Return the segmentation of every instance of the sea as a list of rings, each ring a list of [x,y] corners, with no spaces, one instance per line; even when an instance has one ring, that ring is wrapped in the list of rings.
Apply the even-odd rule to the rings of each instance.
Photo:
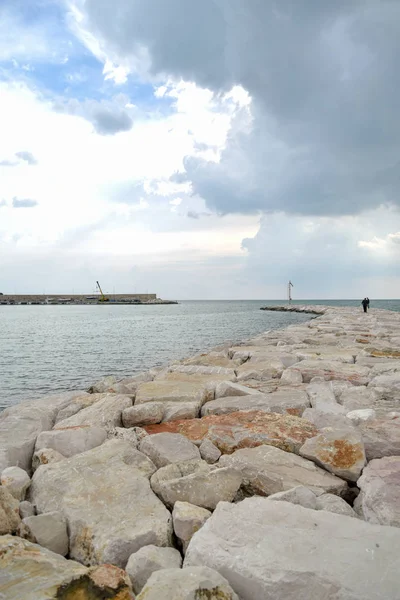
[[[247,339],[267,330],[278,329],[294,323],[300,323],[310,319],[310,314],[260,311],[262,306],[286,304],[283,300],[269,300],[195,301],[180,301],[178,305],[155,305],[35,306],[0,306],[0,410],[17,403],[64,391],[85,390],[104,376],[113,375],[122,378],[202,352],[222,343],[234,343]],[[361,309],[359,300],[294,300],[293,304],[321,304],[337,306],[357,306]],[[400,311],[400,300],[371,300],[371,307]]]

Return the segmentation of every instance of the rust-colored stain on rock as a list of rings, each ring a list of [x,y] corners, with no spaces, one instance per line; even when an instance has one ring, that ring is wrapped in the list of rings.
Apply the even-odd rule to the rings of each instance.
[[[364,456],[359,444],[354,445],[345,440],[337,439],[333,443],[329,451],[321,452],[320,459],[324,462],[331,465],[336,468],[341,469],[350,468],[359,461],[364,459]]]

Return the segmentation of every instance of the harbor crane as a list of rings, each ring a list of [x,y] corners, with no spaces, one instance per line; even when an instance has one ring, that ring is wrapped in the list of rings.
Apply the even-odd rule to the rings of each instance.
[[[97,287],[100,292],[101,295],[100,302],[109,302],[109,298],[106,297],[103,292],[99,283],[99,281],[96,281]]]

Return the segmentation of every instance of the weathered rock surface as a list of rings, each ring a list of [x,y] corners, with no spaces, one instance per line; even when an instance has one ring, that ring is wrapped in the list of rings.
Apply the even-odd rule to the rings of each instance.
[[[379,388],[360,386],[350,388],[341,395],[340,401],[347,412],[363,409],[372,409],[376,411],[378,418],[383,418],[392,411],[398,409],[399,405],[398,396],[392,397],[389,391],[384,388]]]
[[[365,448],[366,458],[370,460],[387,456],[400,456],[400,417],[381,419],[360,423],[359,428],[361,432]]]
[[[230,397],[248,396],[249,395],[257,394],[257,391],[250,388],[237,383],[232,382],[228,381],[223,381],[216,386],[215,391],[215,399]]]
[[[345,482],[316,466],[313,462],[271,446],[260,446],[256,448],[249,448],[238,450],[231,455],[225,455],[221,457],[218,464],[223,467],[231,467],[239,471],[243,478],[243,487],[247,493],[265,496],[288,490],[299,485],[305,486],[320,493],[325,492],[342,493],[347,487]]]
[[[309,383],[314,377],[322,377],[325,381],[336,380],[348,381],[354,385],[366,385],[369,381],[369,369],[366,367],[332,361],[319,360],[304,360],[290,367],[300,372],[305,383]]]
[[[54,429],[56,430],[71,427],[87,426],[104,428],[107,431],[115,427],[120,427],[122,424],[122,411],[126,408],[132,406],[132,401],[129,396],[113,394],[106,394],[103,398],[90,406],[84,408],[74,415],[57,423]]]
[[[264,498],[249,498],[237,504],[221,503],[207,522],[192,538],[185,557],[184,566],[211,565],[225,576],[241,600],[267,599],[282,600],[294,599],[377,600],[381,598],[399,598],[397,558],[400,547],[400,533],[398,529],[369,524],[357,519],[335,514],[324,510],[316,511],[286,502],[273,502]]]
[[[259,381],[280,378],[284,369],[283,361],[271,359],[271,360],[260,362],[247,362],[236,369],[238,381],[258,380]]]
[[[167,380],[161,379],[156,381],[141,384],[138,388],[135,401],[135,406],[151,402],[173,402],[177,403],[184,402],[194,402],[198,403],[199,407],[208,399],[209,395],[204,381],[172,380]]]
[[[123,410],[122,415],[122,422],[124,427],[127,428],[157,423],[159,423],[163,420],[164,412],[164,407],[162,403],[156,402],[152,402],[137,406],[133,406]]]
[[[182,557],[178,550],[171,548],[159,547],[152,545],[142,547],[142,548],[130,556],[126,567],[126,571],[131,580],[132,588],[135,594],[139,594],[152,574],[162,569],[180,569],[182,564]]]
[[[55,424],[74,415],[83,409],[93,405],[104,398],[106,394],[94,393],[92,394],[86,393],[76,397],[70,402],[65,406],[58,411],[55,420]]]
[[[184,436],[176,433],[160,433],[154,435],[145,437],[140,444],[140,451],[150,458],[158,469],[168,464],[191,460],[201,459],[199,449]]]
[[[21,501],[19,505],[19,514],[21,519],[23,519],[30,516],[34,516],[36,513],[35,507],[34,506],[31,502],[27,501]]]
[[[69,543],[67,529],[67,523],[66,519],[62,513],[55,511],[34,516],[30,516],[23,519],[18,529],[19,536],[48,549],[63,556],[67,556]]]
[[[198,418],[200,411],[200,404],[197,402],[165,402],[164,407],[163,422],[173,421],[174,420],[187,419]]]
[[[211,516],[211,512],[198,506],[185,502],[176,501],[172,513],[174,533],[181,542],[183,551],[185,552],[192,536],[203,526],[207,519]]]
[[[330,428],[323,428],[318,435],[307,440],[300,450],[300,455],[308,459],[313,461],[324,468],[328,471],[344,479],[351,481],[357,481],[366,462],[364,445],[359,431],[346,429],[342,430]]]
[[[19,513],[19,503],[4,486],[0,486],[0,535],[15,533],[21,521]]]
[[[20,501],[24,500],[26,492],[29,487],[30,483],[30,478],[26,472],[22,469],[18,467],[7,467],[1,474],[0,481],[1,485],[9,491],[13,497]]]
[[[301,505],[305,508],[316,509],[317,507],[317,497],[314,492],[310,489],[304,486],[300,485],[290,489],[286,491],[276,493],[269,496],[268,499],[274,501],[283,501]]]
[[[186,461],[170,464],[157,470],[151,477],[151,486],[153,490],[157,495],[161,495],[161,487],[163,483],[196,473],[203,473],[208,474],[213,468],[203,460],[197,460]]]
[[[214,511],[219,501],[224,501],[231,502],[234,498],[242,483],[242,477],[239,471],[229,467],[205,471],[199,471],[179,478],[162,481],[158,480],[158,489],[157,493],[168,507],[172,508],[177,501],[185,502]]]
[[[89,569],[74,561],[65,559],[61,556],[28,541],[17,537],[6,536],[0,537],[0,596],[9,600],[102,600],[106,598],[112,600],[132,600],[130,581],[124,571],[110,565],[102,565],[93,569]]]
[[[68,458],[75,455],[86,451],[101,445],[107,438],[107,433],[105,429],[95,426],[84,425],[80,426],[60,428],[50,431],[42,432],[37,438],[35,446],[35,452],[46,448],[50,448],[56,451],[64,457]]]
[[[317,431],[309,421],[294,416],[254,411],[246,412],[237,412],[224,415],[211,415],[198,419],[178,421],[145,427],[146,431],[152,434],[164,431],[169,432],[180,433],[193,441],[199,441],[205,438],[213,442],[223,454],[229,454],[239,448],[252,447],[265,444],[272,445],[291,452],[298,452],[305,440],[316,435]]]
[[[311,383],[307,386],[306,391],[311,403],[311,407],[321,412],[326,412],[336,414],[344,414],[345,410],[341,405],[337,403],[331,382],[318,382]]]
[[[290,391],[284,390],[280,390],[266,394],[255,393],[250,396],[248,395],[236,397],[225,397],[208,402],[203,405],[201,413],[204,416],[214,414],[218,415],[247,410],[271,412],[301,416],[306,408],[310,406],[307,394],[302,390],[295,389]]]
[[[210,464],[214,464],[220,458],[221,454],[220,450],[209,440],[206,439],[202,441],[199,447],[201,458]]]
[[[346,418],[350,420],[354,425],[358,425],[363,422],[375,420],[377,416],[375,410],[371,409],[361,409],[355,410],[346,413]]]
[[[361,491],[354,505],[357,512],[367,521],[371,523],[377,523],[394,527],[400,527],[400,456],[391,456],[384,458],[373,460],[366,466],[361,477],[358,481],[357,484]]]
[[[66,458],[61,454],[55,450],[51,448],[43,448],[35,452],[34,453],[32,459],[32,470],[35,471],[39,466],[61,461]]]
[[[316,502],[316,510],[323,510],[351,517],[357,517],[357,515],[348,503],[343,499],[335,495],[331,494],[323,494],[317,497]]]
[[[226,579],[217,572],[210,568],[200,566],[182,569],[167,569],[154,572],[141,592],[136,600],[226,600],[240,600],[228,583]]]
[[[36,504],[38,513],[60,511],[65,515],[68,521],[70,548],[70,556],[87,565],[107,562],[124,567],[130,555],[144,545],[152,544],[162,546],[170,545],[172,531],[171,514],[151,490],[148,479],[155,469],[150,460],[127,443],[121,440],[109,440],[101,446],[57,463],[40,467],[33,476],[30,491],[31,500]]]

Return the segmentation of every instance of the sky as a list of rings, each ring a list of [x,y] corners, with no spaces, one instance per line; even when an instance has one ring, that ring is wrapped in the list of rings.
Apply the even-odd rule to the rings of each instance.
[[[92,293],[97,279],[106,293],[155,293],[165,299],[283,299],[290,278],[293,298],[400,298],[400,87],[400,2],[396,0],[278,0],[28,0],[2,0],[0,4],[0,293]]]

